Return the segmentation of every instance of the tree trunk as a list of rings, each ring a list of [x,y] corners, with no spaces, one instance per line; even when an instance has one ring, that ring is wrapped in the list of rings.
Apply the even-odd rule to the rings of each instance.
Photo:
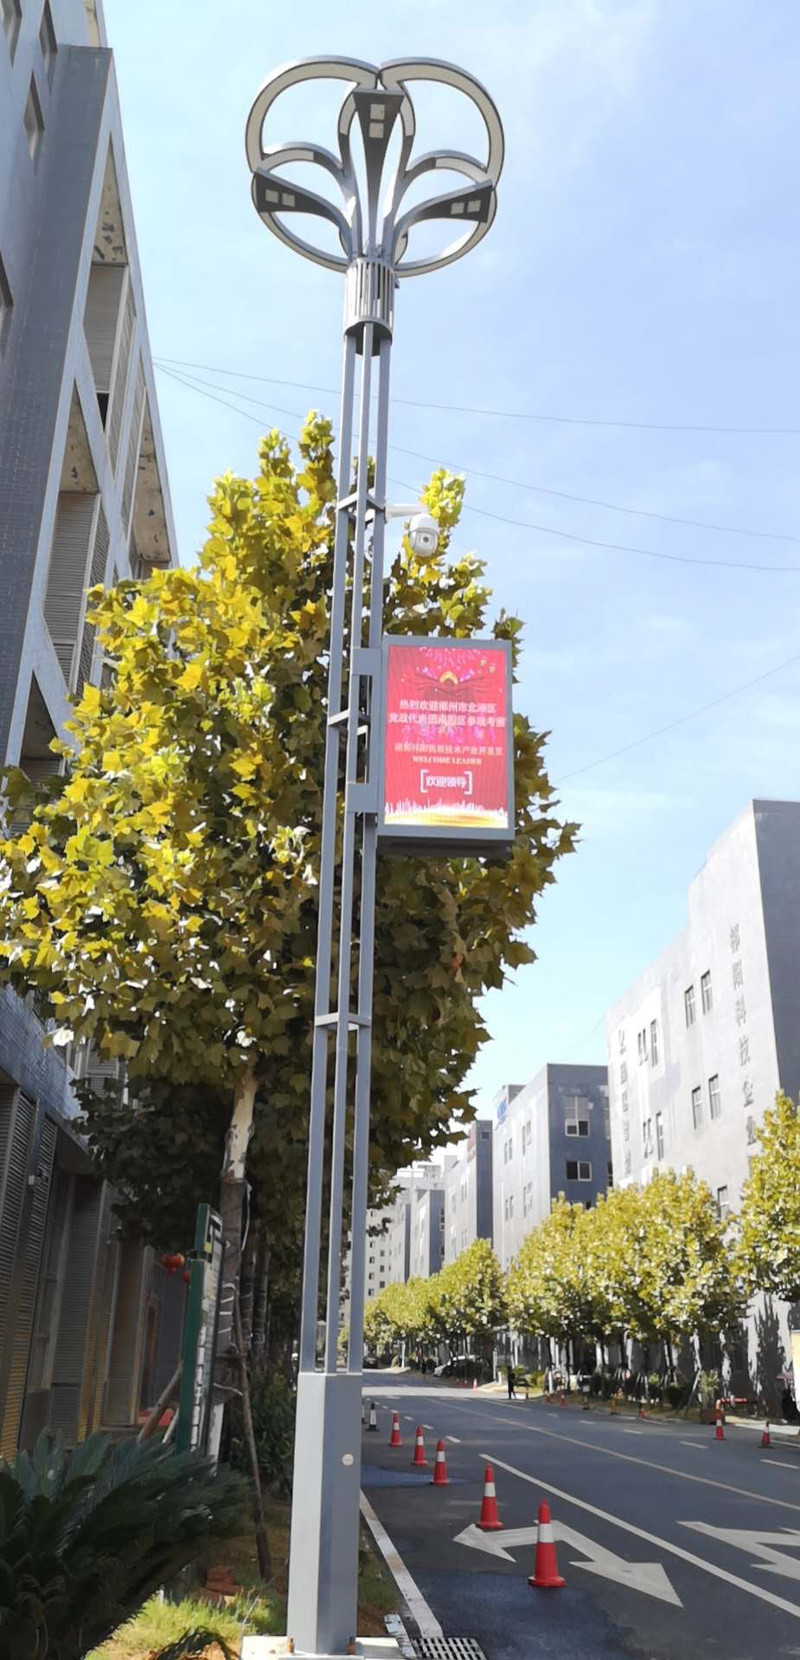
[[[224,1247],[223,1280],[217,1347],[217,1357],[222,1360],[230,1356],[233,1349],[233,1308],[239,1285],[246,1183],[245,1176],[247,1150],[252,1131],[257,1082],[253,1069],[249,1068],[238,1077],[235,1086],[233,1110],[227,1135],[221,1176],[220,1209]]]
[[[241,1270],[240,1291],[239,1295],[245,1353],[249,1356],[252,1352],[255,1285],[259,1256],[261,1224],[257,1223],[250,1228],[246,1249],[242,1257]]]
[[[256,1541],[260,1572],[263,1580],[268,1581],[271,1577],[272,1567],[267,1534],[257,1450],[252,1417],[248,1370],[245,1352],[240,1303],[237,1295],[234,1299],[234,1327],[241,1382],[243,1424],[251,1471],[256,1529]]]

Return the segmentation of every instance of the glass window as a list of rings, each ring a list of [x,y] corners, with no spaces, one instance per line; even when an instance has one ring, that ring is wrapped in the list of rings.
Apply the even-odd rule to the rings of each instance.
[[[582,1137],[588,1137],[589,1133],[589,1121],[586,1119],[580,1119],[577,1121],[578,1135]]]
[[[717,1074],[708,1079],[709,1102],[710,1120],[718,1120],[721,1116],[721,1100],[719,1078]]]
[[[45,69],[49,79],[51,79],[56,56],[58,50],[49,1],[45,1],[39,33],[40,46]]]
[[[656,1019],[650,1022],[650,1053],[651,1065],[658,1065],[658,1025]]]
[[[697,1131],[702,1127],[703,1119],[702,1096],[702,1090],[700,1086],[696,1086],[691,1093],[693,1129]]]
[[[576,1136],[578,1133],[578,1120],[570,1119],[565,1120],[565,1131],[568,1136]]]
[[[664,1156],[664,1133],[663,1116],[660,1112],[655,1115],[656,1145],[656,1150],[658,1161],[663,1160]]]
[[[577,1161],[571,1160],[566,1160],[566,1179],[569,1181],[577,1180],[578,1176],[578,1165]]]
[[[653,1153],[653,1128],[652,1119],[648,1118],[642,1122],[642,1148],[643,1158],[647,1159],[652,1157]]]
[[[586,1161],[580,1161],[578,1167],[578,1179],[581,1181],[590,1181],[592,1178],[592,1167],[590,1162]]]
[[[696,1016],[695,993],[693,983],[684,991],[685,1020],[687,1028],[691,1026],[695,1023]]]
[[[728,1192],[728,1188],[726,1184],[717,1188],[717,1207],[720,1218],[724,1218],[728,1213],[729,1209]]]
[[[12,63],[15,55],[21,24],[21,5],[20,0],[0,0],[0,13]]]
[[[711,976],[710,971],[706,971],[701,977],[701,1000],[703,1013],[706,1014],[712,1010],[712,997]]]
[[[30,86],[23,116],[23,121],[28,140],[29,151],[32,159],[36,158],[40,145],[44,129],[44,122],[39,99],[34,80],[31,78]]]

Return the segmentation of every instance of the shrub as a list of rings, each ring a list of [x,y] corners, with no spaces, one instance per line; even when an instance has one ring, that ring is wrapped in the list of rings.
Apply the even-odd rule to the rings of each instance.
[[[109,1436],[96,1434],[70,1452],[43,1432],[32,1453],[18,1452],[12,1465],[0,1461],[0,1652],[6,1660],[79,1660],[137,1612],[158,1587],[178,1573],[195,1556],[205,1539],[231,1537],[247,1527],[246,1482],[227,1468],[215,1473],[210,1460],[194,1452],[179,1454],[156,1441],[114,1443]]]
[[[666,1398],[670,1407],[675,1410],[685,1404],[687,1392],[687,1383],[677,1378],[667,1383],[665,1390]]]
[[[255,1370],[250,1380],[252,1418],[261,1479],[265,1486],[277,1485],[279,1491],[286,1496],[290,1495],[295,1417],[295,1393],[280,1374],[260,1368]],[[250,1473],[240,1404],[237,1399],[232,1412],[230,1457],[232,1466],[246,1474]]]

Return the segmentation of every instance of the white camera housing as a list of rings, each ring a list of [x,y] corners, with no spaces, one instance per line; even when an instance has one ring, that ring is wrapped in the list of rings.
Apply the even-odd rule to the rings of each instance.
[[[437,523],[428,512],[418,512],[411,519],[408,533],[409,541],[413,550],[416,554],[431,555],[437,551],[439,540],[439,529]]]

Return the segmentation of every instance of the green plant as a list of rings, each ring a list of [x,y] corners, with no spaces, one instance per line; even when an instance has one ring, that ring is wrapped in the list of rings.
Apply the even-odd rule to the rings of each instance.
[[[687,1392],[686,1382],[677,1378],[666,1383],[665,1396],[670,1407],[675,1411],[685,1404]]]
[[[160,1650],[153,1660],[192,1660],[192,1657],[202,1656],[206,1648],[214,1643],[220,1648],[226,1660],[234,1660],[231,1651],[221,1634],[206,1627],[200,1626],[186,1631],[177,1639]]]
[[[714,1371],[701,1371],[698,1382],[698,1395],[701,1405],[707,1407],[713,1406],[721,1393],[719,1375]]]
[[[653,1371],[648,1376],[647,1381],[648,1391],[651,1399],[657,1402],[661,1400],[664,1388],[664,1383],[660,1373]]]
[[[158,1587],[185,1567],[208,1537],[228,1538],[246,1527],[246,1485],[238,1474],[224,1467],[215,1474],[210,1461],[194,1452],[179,1454],[153,1441],[139,1445],[131,1439],[115,1446],[110,1437],[96,1434],[70,1452],[43,1432],[32,1453],[18,1452],[12,1464],[0,1463],[0,1652],[5,1660],[79,1660],[137,1611]]]
[[[279,1492],[286,1496],[290,1495],[295,1413],[295,1394],[281,1375],[263,1368],[253,1369],[250,1381],[251,1407],[260,1474],[263,1485],[277,1483]],[[232,1411],[231,1464],[244,1473],[249,1473],[241,1406],[237,1398]]]

